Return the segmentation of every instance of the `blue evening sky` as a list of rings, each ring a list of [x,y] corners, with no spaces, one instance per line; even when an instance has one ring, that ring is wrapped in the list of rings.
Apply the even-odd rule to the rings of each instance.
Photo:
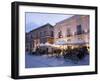
[[[26,32],[28,32],[41,26],[48,23],[54,26],[57,22],[61,21],[70,17],[74,15],[61,14],[57,14],[43,13],[35,13],[31,12],[33,13],[27,12],[26,13],[26,23],[25,21],[26,25]]]

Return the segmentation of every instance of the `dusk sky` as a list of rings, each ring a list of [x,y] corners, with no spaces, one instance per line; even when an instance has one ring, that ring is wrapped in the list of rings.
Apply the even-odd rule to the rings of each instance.
[[[41,26],[48,23],[54,26],[57,22],[61,21],[70,17],[74,15],[61,14],[57,14],[43,13],[33,13],[27,12],[25,13],[26,19],[26,23],[25,21],[26,27],[26,31],[24,32],[28,32]]]

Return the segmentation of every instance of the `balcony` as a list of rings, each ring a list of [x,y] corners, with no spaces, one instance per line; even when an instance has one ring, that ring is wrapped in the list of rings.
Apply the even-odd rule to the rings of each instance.
[[[83,30],[79,31],[78,31],[74,33],[74,35],[78,35],[85,34],[85,31]]]

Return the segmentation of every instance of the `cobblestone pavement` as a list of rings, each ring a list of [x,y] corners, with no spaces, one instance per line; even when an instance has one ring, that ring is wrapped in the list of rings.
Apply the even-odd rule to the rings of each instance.
[[[67,59],[62,58],[64,57],[54,57],[56,56],[51,57],[47,55],[41,55],[43,56],[36,55],[26,54],[25,57],[25,67],[28,68],[42,67],[52,67],[65,66],[74,66],[85,65],[89,65],[89,55],[85,56],[84,59],[83,59],[79,61],[73,62],[74,61]]]

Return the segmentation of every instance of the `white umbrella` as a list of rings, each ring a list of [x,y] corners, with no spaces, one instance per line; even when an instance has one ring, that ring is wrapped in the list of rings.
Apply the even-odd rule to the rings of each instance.
[[[47,46],[51,46],[51,44],[47,42],[44,44]]]
[[[76,40],[72,42],[69,44],[74,44],[79,45],[87,43],[83,40]]]
[[[55,45],[65,45],[67,42],[65,40],[62,40],[55,42]]]
[[[40,46],[45,46],[45,44],[41,43]]]

